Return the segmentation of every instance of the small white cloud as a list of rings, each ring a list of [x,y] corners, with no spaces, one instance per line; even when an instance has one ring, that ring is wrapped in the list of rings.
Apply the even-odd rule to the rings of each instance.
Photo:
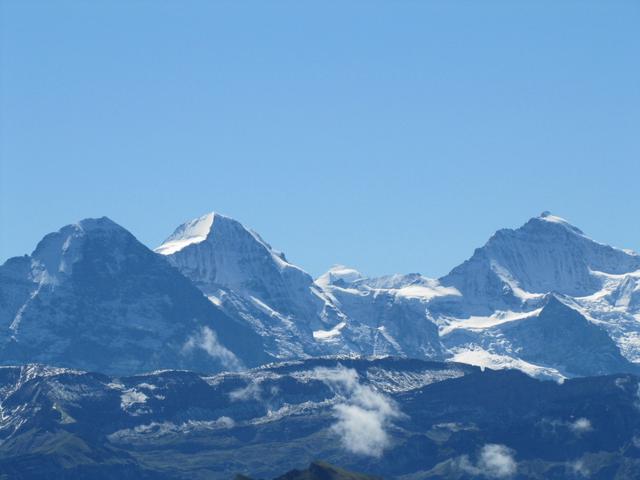
[[[571,470],[574,475],[579,475],[585,477],[591,476],[590,475],[590,471],[582,460],[577,460],[569,465]]]
[[[517,470],[517,463],[514,457],[514,451],[504,445],[498,444],[486,444],[480,450],[477,461],[474,465],[467,455],[460,456],[457,462],[458,467],[465,472],[475,476],[483,476],[487,478],[507,478],[513,476]]]
[[[221,426],[222,427],[229,428],[233,428],[235,425],[235,421],[231,418],[227,416],[222,416],[217,419],[217,424]]]
[[[140,388],[152,391],[158,388],[157,387],[157,386],[147,383],[141,383],[137,385],[138,387],[139,388]]]
[[[616,387],[621,389],[622,390],[626,390],[626,386],[629,382],[629,378],[625,377],[620,377],[615,379],[614,383]]]
[[[491,478],[504,478],[514,475],[517,469],[517,464],[513,456],[513,451],[504,445],[496,444],[487,444],[482,448],[478,465],[482,472],[487,476]]]
[[[190,352],[195,349],[199,349],[203,350],[212,357],[218,359],[224,367],[230,370],[238,370],[242,369],[242,364],[235,354],[219,343],[216,333],[207,326],[203,326],[201,329],[189,337],[183,347],[183,352]]]
[[[338,421],[332,428],[341,438],[344,446],[350,451],[357,454],[380,457],[389,443],[389,439],[384,427],[384,420],[378,411],[372,410],[367,410],[357,405],[339,404],[335,406],[335,410]]]
[[[279,394],[281,390],[279,389],[281,388],[276,385],[272,385],[269,390],[271,395],[271,396],[275,396]]]
[[[313,377],[324,382],[330,386],[335,390],[340,390],[340,393],[347,393],[354,390],[359,381],[357,372],[353,369],[350,369],[341,366],[334,368],[329,368],[319,367],[314,370]]]
[[[334,406],[334,413],[338,420],[331,430],[339,435],[345,448],[353,453],[371,456],[380,457],[385,449],[389,446],[390,440],[386,430],[393,419],[402,415],[393,401],[387,397],[369,386],[360,384],[358,375],[355,370],[342,367],[332,369],[324,368],[318,368],[314,370],[314,377],[330,386],[341,401]]]
[[[565,434],[567,429],[569,431],[577,436],[581,436],[589,432],[594,430],[592,423],[588,418],[580,417],[573,421],[569,420],[569,421],[558,419],[550,419],[546,418],[541,420],[540,424],[546,428],[551,429],[552,433],[557,434],[559,430]]]
[[[589,419],[582,417],[569,424],[569,428],[578,435],[594,430],[593,429],[592,425]]]
[[[261,388],[258,382],[250,382],[246,387],[231,391],[229,394],[229,396],[232,401],[261,400]]]
[[[121,408],[125,410],[136,404],[142,404],[146,402],[148,398],[146,394],[135,389],[126,389],[121,395]]]

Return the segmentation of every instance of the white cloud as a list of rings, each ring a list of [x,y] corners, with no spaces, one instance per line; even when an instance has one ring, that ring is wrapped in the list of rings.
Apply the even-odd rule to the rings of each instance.
[[[391,420],[402,415],[393,401],[369,386],[360,384],[358,375],[355,370],[342,367],[332,369],[324,368],[318,368],[314,370],[314,377],[330,386],[340,400],[334,407],[334,412],[338,422],[332,426],[332,430],[339,435],[345,448],[351,452],[358,454],[379,457],[389,445],[390,441],[386,428],[390,425]]]
[[[259,401],[261,400],[261,388],[258,382],[250,382],[246,387],[231,391],[229,394],[230,399],[233,401],[244,401],[253,399]]]
[[[559,428],[564,432],[567,430],[577,436],[581,436],[594,430],[592,423],[588,418],[580,417],[574,420],[548,419],[549,418],[542,419],[540,423],[547,428],[550,428],[553,433],[556,434]]]
[[[627,377],[620,377],[615,379],[614,383],[616,387],[620,388],[621,390],[626,391],[626,386],[629,382],[629,378]]]
[[[124,391],[121,395],[121,408],[125,410],[132,406],[136,404],[142,404],[146,402],[148,398],[146,394],[137,390],[133,389],[129,389]]]
[[[231,418],[227,416],[222,416],[218,418],[217,423],[219,425],[226,428],[233,428],[235,425],[235,421]]]
[[[569,424],[569,428],[575,433],[579,435],[593,430],[592,424],[589,419],[582,417]]]
[[[338,421],[333,427],[333,431],[340,435],[344,446],[350,451],[357,454],[380,457],[389,443],[389,439],[384,427],[384,419],[381,418],[379,412],[372,410],[367,410],[357,405],[339,404],[335,406],[335,410]]]
[[[517,469],[517,464],[513,456],[513,451],[504,445],[496,444],[487,444],[482,448],[478,465],[487,477],[502,478],[514,475]]]
[[[475,476],[483,476],[487,478],[507,478],[513,476],[517,470],[517,463],[514,457],[514,451],[504,445],[498,444],[486,444],[481,448],[476,464],[472,463],[467,455],[460,457],[458,461],[458,466],[466,472]]]
[[[200,330],[189,337],[183,347],[183,352],[189,352],[195,349],[199,349],[203,350],[212,357],[218,359],[224,367],[230,370],[241,370],[242,364],[235,354],[219,343],[216,333],[207,326],[203,326]]]
[[[590,476],[590,471],[582,460],[578,460],[570,464],[571,471],[575,474],[578,475],[582,475],[580,476],[586,477]]]

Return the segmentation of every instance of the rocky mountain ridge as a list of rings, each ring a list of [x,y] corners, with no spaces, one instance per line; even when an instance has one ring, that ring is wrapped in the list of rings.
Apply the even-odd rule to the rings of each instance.
[[[347,469],[385,478],[442,479],[501,478],[521,479],[614,478],[623,480],[636,478],[640,473],[640,411],[637,406],[639,377],[627,374],[573,379],[559,382],[537,380],[514,370],[492,371],[460,364],[389,358],[373,360],[343,358],[339,359],[313,359],[271,365],[244,372],[199,375],[192,372],[168,370],[129,377],[107,375],[33,365],[0,368],[0,477],[14,480],[111,478],[226,480],[239,473],[252,478],[273,478],[285,471],[301,469],[318,457]]]
[[[130,374],[161,368],[184,368],[204,371],[237,370],[276,360],[300,359],[329,355],[392,356],[438,360],[451,359],[491,368],[517,368],[536,376],[558,379],[575,376],[636,371],[640,356],[640,255],[597,243],[563,219],[546,212],[516,229],[501,229],[468,260],[438,280],[414,274],[369,278],[352,268],[337,266],[315,280],[242,223],[218,214],[211,213],[180,225],[154,253],[127,231],[106,218],[84,220],[45,237],[31,256],[12,258],[0,267],[0,363],[11,364],[37,362],[109,373]]]

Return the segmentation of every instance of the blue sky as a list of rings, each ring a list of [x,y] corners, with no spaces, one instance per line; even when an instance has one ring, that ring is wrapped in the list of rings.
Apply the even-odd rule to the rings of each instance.
[[[640,251],[640,34],[639,1],[332,1],[48,2],[3,0],[0,31],[0,260],[30,252],[42,235],[85,217],[108,215],[149,246],[157,246],[181,221],[215,210],[241,220],[313,275],[342,262],[370,274],[417,271],[437,277],[466,258],[499,227],[515,227],[546,209],[566,218],[599,241]]]

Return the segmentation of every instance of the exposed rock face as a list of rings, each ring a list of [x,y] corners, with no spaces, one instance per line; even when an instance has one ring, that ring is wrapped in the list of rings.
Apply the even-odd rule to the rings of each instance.
[[[208,301],[195,286],[162,258],[137,241],[131,234],[107,218],[85,220],[45,236],[31,256],[12,259],[0,268],[1,315],[0,322],[0,357],[4,364],[37,362],[119,374],[125,374],[164,368],[185,368],[208,371],[239,368],[245,365],[254,365],[269,359],[261,352],[259,339],[254,332],[230,318]]]

